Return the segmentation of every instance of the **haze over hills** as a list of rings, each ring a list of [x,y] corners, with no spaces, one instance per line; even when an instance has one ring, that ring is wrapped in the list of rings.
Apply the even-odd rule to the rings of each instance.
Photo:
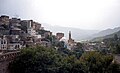
[[[114,37],[114,36],[116,33],[119,38],[120,36],[120,29],[119,31],[109,35],[104,36],[104,38],[110,38]]]
[[[68,33],[70,30],[72,34],[72,38],[76,40],[77,41],[85,40],[89,38],[87,37],[90,36],[94,34],[99,32],[99,30],[87,30],[76,28],[68,27],[64,27],[55,25],[45,24],[47,23],[42,23],[42,24],[45,28],[46,29],[52,31],[54,34],[58,32],[63,32],[64,33],[66,38],[68,38]]]
[[[94,39],[91,40],[93,41],[97,41],[102,40],[108,38],[113,38],[116,33],[119,38],[120,36],[120,27],[119,27],[112,29],[108,29],[100,32],[98,32],[102,34],[97,34],[102,36],[95,37]]]
[[[45,28],[46,29],[52,31],[53,33],[54,34],[58,32],[63,32],[64,33],[66,38],[68,38],[68,32],[71,31],[72,33],[73,40],[74,38],[76,41],[89,40],[94,39],[95,37],[95,39],[99,37],[100,38],[101,37],[105,37],[103,36],[110,37],[107,35],[111,35],[110,36],[115,33],[119,31],[120,29],[120,27],[115,27],[117,28],[102,30],[103,31],[97,30],[88,30],[76,28],[68,27],[64,27],[55,25],[45,24],[47,23],[42,23],[42,24]]]
[[[100,32],[93,35],[95,37],[100,37],[108,35],[119,31],[120,29],[120,27],[115,27],[117,28],[109,29],[108,29],[101,31]]]

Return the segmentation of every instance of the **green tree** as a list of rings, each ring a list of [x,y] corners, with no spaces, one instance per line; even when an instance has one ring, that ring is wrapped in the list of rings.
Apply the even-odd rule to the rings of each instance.
[[[61,50],[61,48],[65,48],[64,44],[65,46],[65,42],[64,41],[60,41],[57,45],[57,48],[58,46]]]
[[[120,66],[118,64],[114,63],[112,63],[113,57],[112,55],[108,55],[102,54],[99,52],[86,52],[78,59],[75,54],[71,51],[69,50],[65,50],[69,53],[64,54],[60,53],[60,51],[50,48],[48,48],[37,46],[38,47],[30,48],[26,48],[21,50],[21,54],[17,57],[15,59],[9,66],[11,73],[119,73],[120,71]]]
[[[11,70],[12,73],[56,73],[58,71],[62,64],[62,57],[53,49],[41,47],[38,47],[34,48],[26,48],[21,51],[21,55],[16,58],[10,66]]]
[[[75,49],[73,49],[73,53],[75,54],[78,59],[79,59],[84,52],[83,48],[83,44],[79,43],[78,42]]]
[[[86,73],[107,73],[108,71],[109,66],[112,64],[113,57],[110,55],[103,55],[98,52],[88,52],[84,53],[80,59],[81,64],[82,64],[83,69],[85,72]]]
[[[118,37],[116,33],[114,36],[114,40],[117,41],[118,39]]]
[[[120,54],[120,41],[117,35],[115,33],[114,38],[110,38],[102,40],[105,42],[106,46],[110,48],[110,52],[116,54]]]

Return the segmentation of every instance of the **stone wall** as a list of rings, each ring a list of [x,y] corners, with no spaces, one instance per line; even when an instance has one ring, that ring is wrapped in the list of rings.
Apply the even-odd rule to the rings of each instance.
[[[2,54],[0,54],[0,73],[10,73],[8,67],[10,62],[13,61],[14,58],[19,55],[20,52],[18,51],[14,52],[10,52]]]

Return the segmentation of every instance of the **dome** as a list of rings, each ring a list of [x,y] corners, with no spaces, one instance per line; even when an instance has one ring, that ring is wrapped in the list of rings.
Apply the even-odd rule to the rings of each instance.
[[[67,40],[65,37],[64,38],[63,36],[60,40],[60,41],[64,41],[66,44]]]

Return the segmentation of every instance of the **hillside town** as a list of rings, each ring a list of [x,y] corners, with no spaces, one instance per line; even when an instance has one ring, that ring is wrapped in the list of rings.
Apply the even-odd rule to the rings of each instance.
[[[75,41],[72,37],[72,33],[69,29],[68,32],[68,38],[65,38],[64,36],[65,34],[61,32],[59,32],[54,35],[50,30],[46,30],[45,27],[42,26],[42,24],[37,22],[33,20],[22,20],[19,18],[12,18],[8,16],[4,15],[1,15],[0,18],[0,62],[1,60],[0,65],[3,65],[0,68],[0,73],[8,73],[7,69],[9,62],[11,62],[14,58],[20,54],[20,50],[26,48],[32,47],[41,46],[48,48],[54,48],[56,50],[64,51],[65,53],[69,51],[69,50],[76,53],[77,57],[79,58],[83,52],[93,51],[97,51],[108,54],[112,54],[110,52],[110,45],[109,47],[106,43],[106,41],[91,41],[79,42]],[[119,64],[119,55],[117,55],[113,61],[116,60]],[[115,39],[119,41],[119,38]]]
[[[53,42],[54,43],[58,43],[60,41],[66,41],[65,44],[66,48],[70,49],[71,50],[72,48],[73,50],[76,44],[76,42],[72,39],[71,35],[71,31],[67,30],[69,31],[69,38],[67,42],[66,39],[62,38],[64,37],[64,33],[59,32],[57,33],[55,34],[57,35],[53,35],[52,32],[44,29],[41,24],[32,20],[22,20],[19,18],[10,18],[9,16],[3,15],[0,18],[0,49],[1,53],[6,52],[12,51],[16,51],[26,47],[30,47],[30,46],[32,47],[36,45],[39,45],[47,47],[52,47]],[[56,48],[58,48],[57,46]]]
[[[71,31],[68,30],[69,37],[68,40],[63,36],[66,34],[59,32],[55,34],[57,35],[53,35],[51,31],[45,30],[43,26],[42,28],[42,24],[39,23],[34,21],[35,20],[22,20],[19,18],[10,18],[9,16],[3,15],[0,18],[0,49],[1,53],[6,52],[12,51],[16,51],[26,47],[32,47],[38,45],[44,46],[47,47],[53,47],[51,46],[55,45],[54,47],[57,49],[61,47],[58,46],[59,42],[63,41],[64,45],[64,48],[66,48],[70,50],[74,50],[72,49],[76,48],[77,43],[80,43],[73,40],[75,39],[72,39],[72,35]],[[91,51],[100,50],[101,48],[104,49],[108,49],[106,50],[110,49],[103,43],[105,42],[87,42],[83,44],[82,48],[86,51]]]

